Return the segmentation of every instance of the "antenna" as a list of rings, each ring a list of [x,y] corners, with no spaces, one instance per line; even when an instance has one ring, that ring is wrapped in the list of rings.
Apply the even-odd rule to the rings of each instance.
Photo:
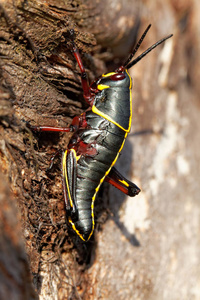
[[[125,63],[119,69],[118,67],[118,71],[126,69],[129,69],[139,61],[146,55],[150,52],[155,48],[166,40],[172,37],[174,35],[172,34],[160,40],[154,44],[145,51],[143,53],[133,60],[132,59],[136,53],[144,39],[151,26],[151,24],[150,23],[146,29],[138,42],[135,47],[131,54],[129,56]]]
[[[129,56],[125,63],[122,65],[125,67],[127,66],[136,53],[144,39],[151,26],[151,25],[150,23],[146,29],[138,42],[132,52]]]
[[[174,35],[172,34],[160,40],[154,44],[145,51],[131,62],[127,65],[126,66],[127,69],[131,68],[134,65],[139,61],[146,55],[150,52],[155,48],[166,40],[172,37]]]

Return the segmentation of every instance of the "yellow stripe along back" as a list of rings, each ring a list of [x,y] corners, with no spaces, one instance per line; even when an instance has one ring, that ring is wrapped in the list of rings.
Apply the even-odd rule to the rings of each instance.
[[[107,116],[103,114],[95,107],[93,111],[94,104],[91,110],[95,113],[99,115],[113,123],[117,126],[119,127],[126,132],[121,146],[117,154],[110,167],[103,177],[101,179],[98,186],[96,187],[95,192],[92,198],[91,207],[92,226],[92,230],[88,238],[88,241],[93,233],[94,229],[95,222],[94,224],[94,202],[97,194],[101,185],[113,166],[114,166],[123,147],[127,136],[129,131],[130,131],[132,118],[132,95],[131,91],[132,85],[132,80],[129,74],[126,69],[126,73],[128,74],[130,80],[130,84],[129,88],[130,92],[130,111],[129,126],[128,130],[126,130],[118,124],[112,120]],[[69,216],[68,220],[71,225],[73,229],[77,234],[83,241],[86,241],[80,233],[76,228],[74,223],[70,217]],[[110,73],[106,74],[103,77],[110,76]],[[68,184],[67,182],[67,186],[68,188]]]

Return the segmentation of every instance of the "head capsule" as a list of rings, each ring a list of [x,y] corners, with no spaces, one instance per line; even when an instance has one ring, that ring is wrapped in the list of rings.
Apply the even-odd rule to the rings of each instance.
[[[104,89],[106,89],[112,87],[129,87],[130,85],[130,76],[128,75],[126,70],[122,71],[124,72],[117,72],[119,71],[104,74],[95,81],[90,85],[90,90],[95,93],[96,93]]]

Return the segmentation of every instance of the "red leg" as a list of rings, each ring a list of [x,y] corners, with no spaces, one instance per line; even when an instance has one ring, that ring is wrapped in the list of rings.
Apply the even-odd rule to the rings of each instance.
[[[72,121],[71,125],[75,130],[73,131],[77,131],[79,128],[83,128],[83,129],[87,127],[88,124],[87,123],[85,115],[87,114],[83,113],[79,116],[75,116]]]
[[[82,115],[74,117],[72,121],[72,124],[68,127],[62,127],[44,126],[33,126],[26,122],[27,127],[31,129],[32,131],[39,132],[75,132],[81,127],[82,128],[86,128],[87,124],[85,117],[85,113],[82,114]]]
[[[108,175],[105,179],[105,181],[112,185],[124,193],[124,194],[128,195],[128,188],[124,186],[121,185],[123,184],[120,184],[110,177]]]
[[[132,197],[137,195],[140,191],[140,189],[133,183],[128,180],[117,171],[115,167],[113,167],[108,175],[106,176],[105,181],[106,181],[120,190],[124,193]]]
[[[35,126],[30,125],[26,126],[29,127],[32,131],[39,132],[45,132],[43,131],[50,132],[73,132],[75,131],[73,127],[72,126],[68,127],[61,128],[59,127],[43,126]]]
[[[83,91],[83,95],[86,102],[91,106],[93,98],[92,93],[91,95],[90,87],[88,83],[87,75],[83,64],[78,50],[73,41],[73,46],[72,50],[76,60],[79,66],[81,73],[81,78]]]

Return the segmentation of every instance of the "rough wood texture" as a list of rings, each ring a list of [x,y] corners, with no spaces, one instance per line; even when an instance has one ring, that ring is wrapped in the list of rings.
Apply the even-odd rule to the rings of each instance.
[[[200,139],[199,104],[199,50],[200,38],[198,33],[200,4],[196,1],[143,1],[74,1],[6,1],[0,0],[0,122],[0,139],[1,199],[0,264],[7,266],[1,272],[1,299],[10,299],[13,291],[17,299],[37,299],[29,280],[27,263],[20,236],[19,221],[13,202],[18,204],[34,288],[41,299],[143,299],[198,300],[200,296],[200,247],[199,228],[200,218],[199,195],[199,143]],[[84,244],[69,231],[66,224],[59,165],[59,160],[50,173],[45,171],[54,150],[66,147],[69,138],[68,134],[42,134],[38,136],[32,134],[23,120],[36,124],[64,126],[70,122],[73,116],[83,111],[79,71],[69,50],[68,30],[73,28],[76,32],[76,42],[81,52],[90,80],[106,71],[105,60],[109,70],[116,63],[123,60],[135,39],[135,35],[139,36],[150,22],[152,28],[140,50],[144,50],[157,40],[170,33],[174,34],[173,38],[150,54],[132,69],[134,103],[133,110],[133,131],[130,135],[117,167],[142,188],[142,194],[134,199],[125,197],[114,189],[105,187],[96,201],[96,232],[91,242]],[[12,256],[14,263],[9,263]]]

